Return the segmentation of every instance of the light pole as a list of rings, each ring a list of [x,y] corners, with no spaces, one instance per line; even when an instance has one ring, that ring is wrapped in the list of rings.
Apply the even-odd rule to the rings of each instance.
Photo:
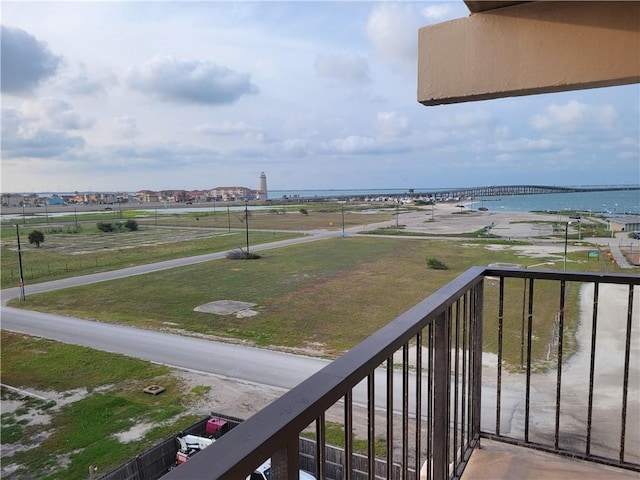
[[[21,248],[19,231],[19,227],[16,223],[17,242],[18,248],[19,270],[19,281],[18,286],[20,290],[20,300],[23,301],[25,300],[25,294],[23,278],[23,268],[22,263]]]
[[[567,268],[567,254],[568,234],[568,228],[571,223],[572,222],[566,222],[565,233],[564,252],[564,268],[565,272]]]
[[[245,220],[246,240],[246,253],[248,259],[249,257],[249,237],[248,216],[248,205],[245,201]]]
[[[344,212],[344,203],[341,204],[342,222],[342,236],[345,237],[345,229]]]

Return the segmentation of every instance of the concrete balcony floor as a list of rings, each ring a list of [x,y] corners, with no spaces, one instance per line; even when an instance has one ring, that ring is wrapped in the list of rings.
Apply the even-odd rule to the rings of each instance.
[[[573,459],[532,449],[489,440],[482,438],[481,443],[482,448],[474,451],[462,476],[462,480],[604,480],[640,480],[640,473],[599,464],[597,463]]]

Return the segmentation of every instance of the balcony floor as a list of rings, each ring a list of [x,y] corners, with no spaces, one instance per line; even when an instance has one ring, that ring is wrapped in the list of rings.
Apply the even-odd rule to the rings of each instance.
[[[500,442],[482,439],[481,444],[482,448],[474,451],[461,479],[464,480],[566,480],[570,479],[589,480],[640,480],[640,473],[599,464],[592,462],[577,460],[524,447],[520,447]]]

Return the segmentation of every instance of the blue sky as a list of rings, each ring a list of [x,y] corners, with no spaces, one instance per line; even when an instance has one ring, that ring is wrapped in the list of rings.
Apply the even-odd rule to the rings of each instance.
[[[200,189],[236,185],[257,188],[260,172],[265,171],[271,190],[302,189],[429,188],[509,184],[591,185],[640,183],[640,87],[636,85],[433,107],[422,106],[416,101],[417,31],[420,26],[468,16],[464,2],[191,2],[2,2],[2,192],[77,191],[134,191],[142,189]]]

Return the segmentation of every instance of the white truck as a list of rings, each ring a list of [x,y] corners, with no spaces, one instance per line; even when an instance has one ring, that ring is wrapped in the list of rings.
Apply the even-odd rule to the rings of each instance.
[[[248,476],[246,480],[269,480],[270,478],[271,462],[269,458],[249,476]],[[299,473],[299,480],[316,480],[314,476],[307,472],[300,470]]]

